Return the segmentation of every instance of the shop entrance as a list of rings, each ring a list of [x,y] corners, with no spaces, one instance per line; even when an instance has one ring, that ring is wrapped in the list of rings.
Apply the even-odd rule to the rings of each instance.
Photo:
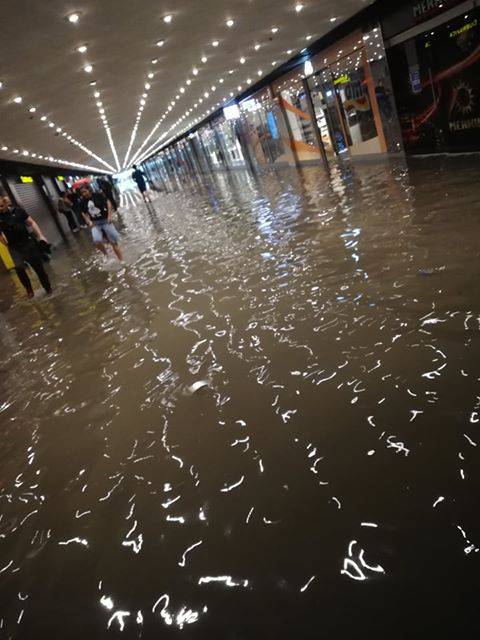
[[[371,103],[371,98],[364,68],[363,52],[353,53],[332,66],[322,70],[309,78],[308,83],[316,119],[327,157],[331,158],[349,152],[351,156],[381,153],[381,147]]]

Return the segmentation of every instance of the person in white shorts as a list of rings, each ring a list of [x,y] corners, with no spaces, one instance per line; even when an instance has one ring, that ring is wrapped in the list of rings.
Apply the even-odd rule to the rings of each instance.
[[[95,192],[88,186],[83,186],[80,190],[82,198],[82,213],[85,220],[91,230],[93,241],[96,247],[106,256],[107,252],[105,242],[110,243],[119,261],[123,261],[123,254],[119,243],[120,239],[118,232],[112,221],[113,210],[111,202],[101,193]]]

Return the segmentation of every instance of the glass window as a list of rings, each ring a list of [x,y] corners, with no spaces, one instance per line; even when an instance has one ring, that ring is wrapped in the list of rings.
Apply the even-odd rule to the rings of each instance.
[[[282,117],[278,110],[276,102],[271,99],[268,90],[259,93],[242,102],[240,106],[245,119],[250,142],[255,160],[260,165],[289,161],[289,154],[284,140],[288,140],[285,130],[282,137]]]
[[[240,142],[235,127],[235,121],[221,120],[217,120],[214,126],[228,162],[229,166],[233,167],[244,166],[245,162]]]
[[[309,112],[306,93],[301,78],[301,74],[296,74],[286,78],[277,85],[277,92],[279,92],[281,104],[285,113],[291,133],[292,140],[291,144],[299,161],[320,160],[321,158],[313,123]]]

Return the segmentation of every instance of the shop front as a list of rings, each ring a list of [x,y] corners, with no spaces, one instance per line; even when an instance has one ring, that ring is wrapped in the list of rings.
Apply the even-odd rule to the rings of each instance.
[[[480,151],[480,8],[477,2],[461,2],[452,0],[441,2],[414,2],[407,4],[385,19],[383,27],[388,46],[387,50],[405,150],[412,154],[452,153]],[[405,28],[398,34],[399,23]]]
[[[244,119],[246,134],[251,147],[251,154],[257,166],[290,164],[294,164],[294,158],[290,147],[288,133],[283,116],[280,110],[278,100],[273,97],[269,86],[240,103],[240,110]]]

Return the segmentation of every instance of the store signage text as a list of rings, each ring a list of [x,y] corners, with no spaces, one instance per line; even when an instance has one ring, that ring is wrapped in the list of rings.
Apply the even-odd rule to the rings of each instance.
[[[459,0],[424,0],[413,5],[413,16],[416,20],[427,17],[429,13],[435,13],[441,11],[459,3]]]
[[[478,117],[467,120],[455,121],[449,123],[450,131],[459,131],[473,129],[480,128],[480,118]]]
[[[478,20],[476,19],[471,22],[462,26],[461,28],[455,30],[450,33],[449,37],[452,38],[456,37],[478,26]]]
[[[345,84],[350,82],[350,78],[348,74],[343,74],[334,80],[334,85]]]

